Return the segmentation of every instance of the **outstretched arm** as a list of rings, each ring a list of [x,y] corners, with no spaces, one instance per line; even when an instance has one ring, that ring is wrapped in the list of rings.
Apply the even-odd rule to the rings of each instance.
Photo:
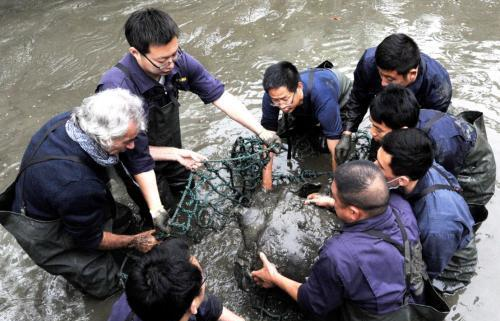
[[[249,111],[243,103],[236,97],[227,91],[224,92],[221,97],[220,97],[212,103],[221,110],[231,118],[246,128],[258,135],[263,131],[265,131],[265,129]]]
[[[259,285],[265,288],[269,288],[277,286],[286,292],[293,299],[297,302],[298,296],[298,292],[299,288],[302,284],[286,277],[280,274],[277,270],[274,264],[268,261],[264,253],[260,252],[259,255],[263,264],[263,268],[257,271],[253,271],[251,274],[255,282]]]
[[[249,111],[241,101],[226,90],[221,97],[213,102],[213,104],[225,113],[232,119],[253,132],[268,146],[272,146],[276,144],[281,145],[281,140],[276,134],[276,133],[265,129]]]

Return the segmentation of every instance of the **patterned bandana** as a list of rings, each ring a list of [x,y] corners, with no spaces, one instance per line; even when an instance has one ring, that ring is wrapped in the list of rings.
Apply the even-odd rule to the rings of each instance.
[[[70,118],[65,125],[66,132],[73,141],[77,142],[82,149],[96,162],[100,165],[107,167],[112,166],[118,163],[119,160],[117,155],[111,155],[101,148],[98,143],[91,138]]]

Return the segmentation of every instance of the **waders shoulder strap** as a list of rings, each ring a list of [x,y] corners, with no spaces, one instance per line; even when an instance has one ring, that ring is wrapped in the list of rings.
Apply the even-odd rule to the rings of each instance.
[[[447,190],[455,192],[459,194],[461,194],[462,190],[458,187],[454,187],[453,184],[447,176],[443,171],[443,170],[433,165],[432,168],[436,170],[443,178],[445,178],[448,183],[449,184],[437,184],[429,186],[422,190],[421,192],[414,195],[408,198],[409,201],[414,202],[419,200],[428,194],[433,192],[437,190]]]
[[[404,304],[408,304],[410,296],[411,280],[411,256],[410,245],[407,234],[406,230],[399,216],[397,208],[393,208],[393,213],[401,233],[403,241],[403,245],[396,242],[385,234],[379,231],[375,230],[371,230],[365,231],[365,233],[380,239],[394,246],[401,254],[404,258],[404,269],[406,288],[405,293]]]
[[[137,92],[141,92],[139,89],[139,88],[134,80],[130,71],[127,67],[120,63],[118,63],[114,66],[117,68],[121,70],[126,76],[134,85],[136,88]]]
[[[314,84],[314,72],[317,68],[312,68],[308,70],[308,89],[306,93],[304,94],[304,98],[303,102],[304,110],[307,110],[311,104],[310,99],[312,91]],[[289,134],[287,140],[288,147],[287,156],[287,160],[290,160],[292,158],[293,150],[293,141]],[[285,127],[286,131],[289,131],[289,121],[287,113],[283,113],[283,117],[285,122]]]
[[[22,173],[28,168],[34,165],[45,162],[53,160],[66,160],[90,166],[85,160],[79,157],[75,156],[55,156],[51,155],[47,156],[37,159],[35,157],[39,149],[48,136],[58,128],[64,125],[68,121],[69,117],[65,117],[65,118],[57,122],[46,131],[42,137],[38,142],[34,148],[33,152],[30,156],[28,161],[21,167],[17,175],[13,184],[17,183]],[[25,212],[24,193],[24,188],[21,197],[21,211],[24,215]],[[23,184],[24,186],[24,179]]]

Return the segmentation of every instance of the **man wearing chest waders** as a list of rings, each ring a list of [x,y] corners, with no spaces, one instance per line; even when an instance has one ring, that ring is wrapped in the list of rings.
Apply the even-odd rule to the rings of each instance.
[[[407,201],[397,194],[390,194],[383,174],[374,163],[366,161],[352,161],[339,166],[334,174],[334,180],[331,187],[332,198],[315,194],[310,195],[306,203],[334,209],[336,216],[344,222],[341,233],[337,233],[325,242],[320,251],[319,257],[312,267],[310,275],[303,284],[290,279],[280,273],[275,265],[268,261],[264,253],[259,253],[264,266],[260,270],[252,272],[252,276],[257,284],[267,288],[277,286],[291,296],[305,312],[323,320],[397,320],[402,321],[429,320],[443,320],[449,309],[442,299],[434,292],[428,281],[421,255],[419,232],[413,211]]]
[[[49,120],[32,138],[24,154],[16,180],[0,197],[0,221],[14,237],[35,263],[50,273],[62,276],[78,289],[97,298],[105,298],[121,289],[119,275],[126,249],[134,249],[144,253],[157,244],[152,230],[136,234],[139,228],[135,226],[126,226],[130,221],[117,222],[117,206],[108,187],[109,179],[107,169],[119,162],[118,154],[134,147],[134,142],[138,132],[145,129],[145,121],[141,99],[122,89],[111,89],[87,98],[71,112],[62,113]],[[130,236],[115,232],[119,227],[120,231],[135,230]]]
[[[374,98],[370,106],[371,133],[373,138],[372,143],[373,159],[375,159],[377,151],[384,136],[391,131],[402,128],[419,128],[428,134],[433,144],[435,161],[456,177],[462,189],[461,193],[468,205],[475,222],[475,231],[488,216],[488,211],[485,206],[494,194],[496,177],[496,166],[493,152],[488,141],[484,124],[483,113],[476,111],[465,111],[455,116],[435,110],[427,109],[421,109],[414,95],[409,89],[395,85],[390,85]]]
[[[143,213],[150,213],[156,226],[164,229],[169,215],[163,205],[170,209],[175,206],[187,183],[189,171],[197,168],[206,158],[198,153],[182,149],[181,133],[180,128],[178,94],[179,90],[193,92],[206,104],[212,103],[231,118],[256,134],[269,146],[281,143],[278,136],[264,129],[237,98],[224,89],[224,85],[207,71],[201,63],[180,48],[178,39],[180,31],[174,20],[165,12],[150,8],[137,11],[131,14],[124,26],[125,35],[130,47],[127,54],[113,67],[103,75],[96,90],[100,91],[110,88],[124,88],[143,98],[145,102],[144,107],[148,122],[148,132],[139,133],[134,148],[124,154],[123,161],[128,171],[134,178],[139,187],[140,191],[132,184],[128,183],[129,194],[140,207]]]
[[[265,92],[262,101],[262,114],[261,123],[263,127],[277,133],[281,138],[286,138],[290,158],[299,140],[304,141],[316,151],[330,153],[332,170],[336,169],[335,148],[342,134],[342,124],[340,114],[340,110],[347,99],[353,83],[342,73],[326,68],[313,68],[299,73],[296,67],[291,62],[283,61],[267,67],[263,79],[263,85]],[[272,173],[272,159],[264,172],[264,188],[271,189],[271,179],[266,178]],[[280,111],[284,112],[282,119],[278,120]]]
[[[367,49],[359,61],[355,70],[353,88],[345,107],[342,111],[343,133],[339,143],[336,147],[336,159],[339,164],[345,162],[354,143],[351,137],[351,132],[356,132],[373,98],[385,87],[390,84],[396,84],[410,89],[414,94],[421,108],[432,109],[446,112],[451,102],[452,88],[448,73],[439,62],[422,53],[413,39],[404,34],[392,34],[384,39],[377,47]]]
[[[422,247],[422,255],[427,267],[427,272],[432,281],[433,286],[441,292],[452,294],[468,285],[475,274],[477,259],[477,253],[473,231],[474,220],[467,204],[463,197],[459,193],[460,187],[455,177],[434,161],[432,140],[422,130],[415,128],[393,130],[385,135],[378,150],[376,162],[383,172],[391,188],[396,189],[409,201],[415,214],[420,232]]]

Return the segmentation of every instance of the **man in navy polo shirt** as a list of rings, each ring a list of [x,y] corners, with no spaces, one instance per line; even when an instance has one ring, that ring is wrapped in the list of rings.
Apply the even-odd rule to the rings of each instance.
[[[456,176],[463,190],[463,194],[478,227],[480,223],[486,219],[488,212],[485,206],[492,196],[495,188],[496,165],[493,153],[487,139],[481,112],[465,111],[456,116],[430,109],[421,109],[414,95],[409,89],[394,85],[390,85],[374,98],[370,106],[370,114],[372,141],[373,159],[375,158],[380,142],[386,134],[396,129],[417,127],[427,133],[433,142],[435,160],[448,171]]]
[[[103,75],[96,90],[100,91],[105,89],[118,87],[127,89],[145,100],[144,106],[148,119],[148,131],[140,133],[135,142],[135,147],[132,151],[124,153],[122,157],[126,167],[139,186],[142,192],[130,194],[143,210],[148,209],[157,227],[163,227],[168,216],[163,204],[171,208],[186,185],[190,170],[195,169],[205,158],[200,154],[182,149],[179,116],[178,90],[189,91],[198,95],[205,104],[212,103],[233,119],[255,133],[269,146],[279,142],[279,138],[273,133],[264,129],[239,100],[224,89],[224,85],[207,71],[202,64],[180,48],[178,43],[179,29],[174,20],[165,12],[155,9],[143,9],[132,13],[125,25],[125,35],[130,46],[129,51],[118,63]]]
[[[331,153],[332,157],[332,169],[335,170],[336,164],[334,154],[336,145],[342,133],[342,124],[340,114],[340,109],[347,99],[352,86],[351,81],[342,73],[326,68],[313,68],[299,73],[296,67],[291,62],[283,61],[267,67],[263,79],[263,85],[265,92],[262,101],[262,114],[261,123],[263,127],[271,131],[276,132],[282,137],[290,137],[288,149],[293,149],[293,141],[300,139],[307,139],[314,149]],[[280,109],[284,115],[284,128],[278,131],[278,120]]]
[[[253,279],[263,287],[277,286],[288,293],[307,312],[324,318],[331,316],[338,307],[351,316],[364,312],[377,316],[398,313],[404,304],[407,293],[410,297],[410,301],[422,303],[422,282],[421,273],[422,267],[419,247],[419,233],[414,215],[408,203],[398,195],[390,195],[385,178],[375,164],[367,161],[353,161],[341,165],[337,168],[331,188],[333,198],[317,195],[311,196],[307,202],[320,206],[334,208],[337,216],[345,223],[340,233],[327,240],[322,248],[318,259],[311,269],[311,274],[303,284],[287,278],[279,273],[274,265],[269,262],[264,254],[260,254],[264,268],[252,272]],[[405,278],[404,265],[405,258],[396,247],[380,238],[382,234],[401,246],[407,240],[415,263],[420,261],[419,268],[415,264],[416,277],[408,289]]]
[[[446,112],[451,101],[452,93],[452,87],[448,73],[437,61],[420,52],[418,47],[414,40],[404,34],[392,34],[384,39],[377,47],[367,49],[359,61],[354,73],[354,84],[348,101],[342,114],[343,130],[342,138],[336,148],[337,161],[341,163],[346,160],[352,146],[351,133],[356,131],[364,116],[372,99],[387,85],[393,83],[409,88],[414,94],[422,108],[433,109]]]

